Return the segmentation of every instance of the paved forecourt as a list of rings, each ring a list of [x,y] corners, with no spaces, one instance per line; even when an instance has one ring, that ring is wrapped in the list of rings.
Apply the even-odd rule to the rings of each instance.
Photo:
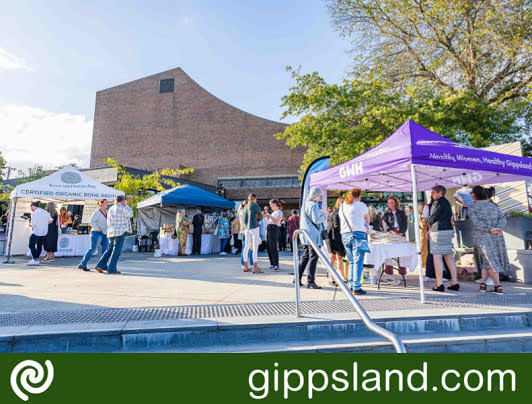
[[[138,309],[136,315],[146,319],[159,318],[238,317],[292,314],[295,295],[291,253],[281,253],[281,272],[271,271],[265,253],[260,254],[259,263],[265,274],[244,273],[240,267],[240,257],[232,255],[222,256],[217,255],[155,258],[148,253],[124,253],[119,262],[120,275],[110,276],[92,271],[87,273],[77,269],[79,258],[58,258],[55,262],[37,267],[26,266],[26,257],[14,257],[15,264],[0,264],[0,315],[46,311],[69,312],[90,309],[119,309],[120,316],[125,316],[124,309]],[[503,283],[505,295],[479,294],[477,282],[462,282],[460,292],[439,293],[431,291],[432,283],[426,283],[427,305],[419,304],[418,276],[408,275],[408,287],[384,285],[379,292],[374,285],[363,285],[369,295],[357,297],[367,311],[378,317],[423,314],[444,315],[454,313],[489,313],[519,310],[532,306],[532,285]],[[353,316],[352,308],[341,291],[329,285],[324,269],[318,269],[317,283],[323,287],[322,291],[301,287],[301,298],[307,313],[345,313]],[[138,312],[153,313],[155,308],[161,308],[158,315],[150,314],[140,315]],[[95,256],[90,264],[97,262]],[[99,322],[96,315],[92,321]]]

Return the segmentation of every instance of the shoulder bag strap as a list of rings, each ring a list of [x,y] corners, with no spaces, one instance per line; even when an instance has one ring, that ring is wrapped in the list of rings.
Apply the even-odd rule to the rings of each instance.
[[[344,211],[343,210],[343,205],[344,207],[343,202],[340,209],[342,210],[342,215],[343,215],[347,225],[349,229],[353,235],[354,237],[354,233],[349,223],[349,221],[348,221]],[[366,237],[363,239],[367,239],[367,235]]]
[[[311,223],[315,226],[318,231],[321,231],[319,227],[312,221],[306,210],[306,206],[305,205],[304,210],[305,214],[310,222]]]

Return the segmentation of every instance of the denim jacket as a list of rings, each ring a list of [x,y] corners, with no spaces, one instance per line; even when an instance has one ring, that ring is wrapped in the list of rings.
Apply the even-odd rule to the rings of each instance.
[[[326,215],[320,210],[318,203],[311,201],[306,200],[303,206],[302,213],[300,216],[300,229],[306,230],[309,234],[309,237],[319,246],[323,246],[323,241],[320,232],[325,229],[325,224],[327,221]],[[302,238],[302,245],[310,245],[305,239],[306,238]],[[314,224],[309,222],[309,218],[311,219]],[[316,224],[318,228],[313,225]]]

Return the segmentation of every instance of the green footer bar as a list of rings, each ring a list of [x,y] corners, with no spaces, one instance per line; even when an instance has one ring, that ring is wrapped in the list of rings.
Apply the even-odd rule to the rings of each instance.
[[[383,399],[406,401],[412,403],[421,400],[473,403],[477,400],[522,400],[529,403],[532,390],[531,354],[341,354],[4,354],[0,356],[0,403],[7,403],[89,403],[228,402],[235,403],[258,402],[300,402],[332,400]]]

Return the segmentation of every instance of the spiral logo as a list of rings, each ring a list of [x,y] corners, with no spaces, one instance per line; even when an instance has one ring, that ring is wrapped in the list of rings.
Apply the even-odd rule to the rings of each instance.
[[[10,381],[13,391],[22,400],[27,401],[29,397],[26,393],[35,394],[40,394],[46,391],[50,386],[54,377],[54,369],[52,363],[48,360],[44,361],[48,372],[45,381],[45,372],[41,364],[32,360],[26,360],[16,365],[12,372]],[[20,378],[20,388],[18,383]],[[37,387],[38,383],[42,386]]]
[[[79,174],[72,172],[66,172],[61,175],[61,180],[63,183],[70,184],[77,184],[81,182],[82,180],[81,176]]]

